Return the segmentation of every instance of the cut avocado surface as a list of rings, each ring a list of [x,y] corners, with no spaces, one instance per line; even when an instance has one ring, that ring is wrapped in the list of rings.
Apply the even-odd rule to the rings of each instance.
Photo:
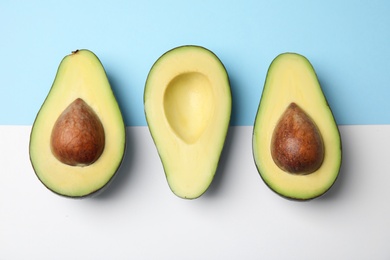
[[[168,51],[159,58],[152,67],[147,78],[144,93],[144,106],[147,123],[161,160],[170,189],[179,197],[189,199],[197,198],[205,192],[211,183],[215,174],[228,130],[231,113],[231,93],[228,75],[222,63],[217,56],[207,49],[199,46],[181,46]]]
[[[264,182],[274,191],[284,197],[299,200],[309,200],[324,194],[333,184],[337,178],[342,161],[341,142],[339,131],[331,110],[322,91],[314,69],[310,63],[304,56],[293,53],[284,53],[275,58],[269,68],[254,125],[253,136],[253,154],[256,166]]]
[[[31,132],[29,150],[31,163],[38,178],[47,188],[56,193],[68,197],[84,197],[95,193],[105,187],[118,170],[124,156],[126,139],[124,123],[120,109],[111,88],[104,69],[98,58],[89,50],[77,50],[64,58],[60,64],[53,84],[35,119]]]

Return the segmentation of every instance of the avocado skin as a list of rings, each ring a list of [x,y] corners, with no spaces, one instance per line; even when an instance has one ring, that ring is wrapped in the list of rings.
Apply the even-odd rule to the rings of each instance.
[[[263,182],[267,185],[266,186],[276,194],[281,197],[288,200],[293,201],[303,202],[312,200],[323,196],[329,192],[339,178],[342,161],[343,153],[341,137],[339,129],[335,120],[333,112],[327,100],[326,96],[322,93],[327,108],[332,116],[334,120],[334,124],[336,125],[337,134],[340,141],[338,148],[340,152],[339,164],[338,171],[334,180],[328,188],[321,193],[311,197],[307,198],[300,198],[299,196],[287,195],[283,194],[282,192],[278,192],[275,188],[271,186],[263,176],[257,161],[256,162],[256,157],[255,152],[253,147],[252,153],[255,165],[258,173]],[[268,75],[269,75],[272,68],[273,63],[278,59],[286,55],[295,55],[306,60],[309,64],[318,82],[318,78],[315,69],[305,56],[294,52],[285,52],[287,53],[282,53],[277,56],[271,63],[266,74],[263,92],[262,93],[254,121],[254,126],[252,134],[252,141],[254,138],[256,129],[255,128],[258,122],[258,115],[260,111],[261,107],[261,101],[265,98],[264,91],[267,84]]]
[[[35,174],[38,179],[48,190],[57,195],[61,197],[72,199],[82,199],[95,197],[99,195],[105,191],[110,185],[114,180],[117,175],[118,175],[124,159],[127,152],[127,133],[123,118],[121,114],[120,108],[117,102],[118,108],[118,112],[120,113],[121,121],[123,125],[123,132],[124,136],[122,146],[123,144],[123,151],[114,170],[114,172],[105,184],[98,188],[82,195],[70,195],[63,193],[57,191],[45,183],[41,178],[38,173],[34,162],[31,155],[31,150],[29,154],[29,159]],[[107,80],[108,81],[107,75],[103,66],[99,58],[91,51],[87,49],[78,49],[73,51],[68,55],[63,58],[58,67],[57,72],[55,77],[51,88],[40,108],[38,111],[33,123],[32,129],[30,133],[29,144],[29,148],[31,149],[32,138],[33,134],[33,129],[38,119],[38,117],[50,95],[51,92],[56,82],[60,68],[62,64],[68,56],[74,55],[78,53],[87,53],[94,57],[101,67],[104,73]],[[111,94],[115,99],[115,97],[110,85]]]

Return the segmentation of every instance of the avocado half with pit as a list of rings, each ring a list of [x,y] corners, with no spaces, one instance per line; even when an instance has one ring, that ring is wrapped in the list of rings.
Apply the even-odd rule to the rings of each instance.
[[[338,128],[331,110],[323,93],[312,64],[304,56],[294,53],[285,53],[276,57],[271,64],[267,74],[263,91],[255,120],[253,134],[253,154],[255,163],[262,179],[272,190],[284,197],[299,200],[309,200],[324,194],[331,187],[338,177],[342,159],[341,139]]]
[[[223,64],[214,53],[205,48],[198,46],[183,46],[172,49],[164,54],[154,63],[147,77],[144,94],[144,106],[147,123],[162,162],[168,184],[173,193],[182,198],[193,199],[202,195],[208,188],[212,181],[215,174],[228,130],[231,113],[231,93],[228,75]]]
[[[124,155],[126,142],[125,127],[121,112],[106,75],[104,68],[95,54],[88,50],[77,50],[66,56],[60,64],[53,84],[35,119],[31,132],[29,150],[31,163],[38,178],[47,188],[56,193],[68,197],[84,197],[95,193],[107,185],[117,171],[122,161]]]

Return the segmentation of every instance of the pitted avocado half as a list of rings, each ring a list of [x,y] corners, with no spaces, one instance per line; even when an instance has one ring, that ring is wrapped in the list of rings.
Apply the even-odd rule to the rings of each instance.
[[[182,198],[193,199],[202,195],[207,189],[211,183],[215,174],[228,130],[231,112],[231,93],[228,75],[222,63],[211,51],[199,46],[181,46],[167,52],[158,59],[152,67],[147,78],[144,94],[144,107],[148,126],[156,146],[163,165],[168,184],[173,193]]]

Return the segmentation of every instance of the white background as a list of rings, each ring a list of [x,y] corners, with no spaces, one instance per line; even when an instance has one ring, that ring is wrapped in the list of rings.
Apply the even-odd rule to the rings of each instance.
[[[253,162],[251,143],[252,127],[231,127],[217,174],[209,190],[201,198],[191,201],[178,198],[169,190],[159,158],[147,127],[128,127],[128,147],[124,162],[116,178],[106,190],[98,196],[81,200],[63,198],[47,190],[36,177],[29,161],[28,148],[31,126],[0,126],[0,259],[316,259],[390,259],[390,209],[389,168],[390,126],[340,126],[343,144],[343,162],[339,178],[330,191],[320,198],[307,202],[290,201],[276,195],[261,180]]]

